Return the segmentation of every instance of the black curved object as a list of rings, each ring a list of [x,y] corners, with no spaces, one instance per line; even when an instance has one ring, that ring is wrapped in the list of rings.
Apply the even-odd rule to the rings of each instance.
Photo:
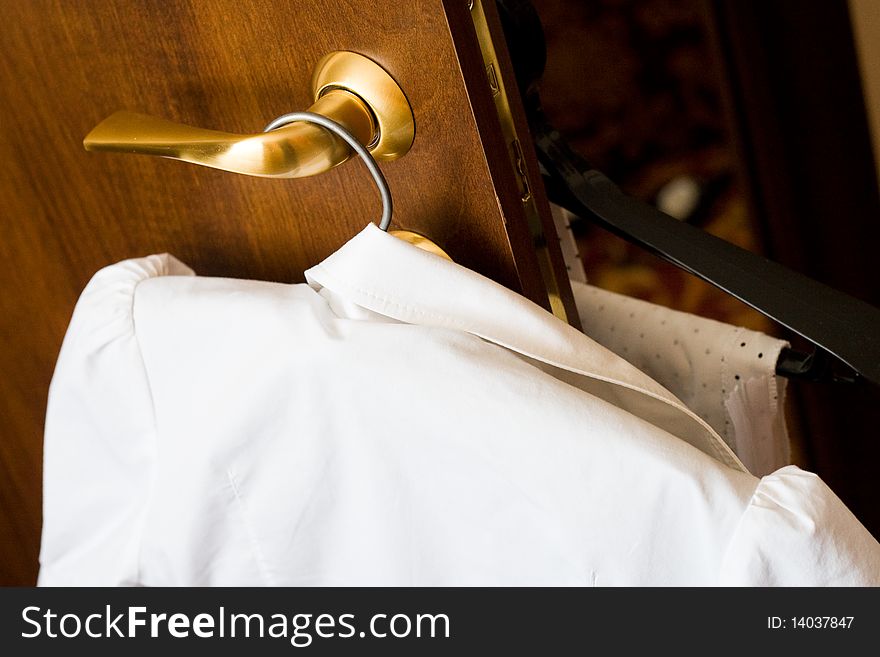
[[[527,0],[497,0],[498,7],[536,147],[548,196],[554,203],[646,249],[728,293],[813,343],[816,348],[812,355],[784,349],[777,364],[777,373],[788,377],[816,381],[867,381],[880,385],[880,310],[870,305],[665,214],[655,208],[623,193],[615,184],[569,147],[561,134],[550,125],[543,114],[537,87],[547,58],[540,18]]]

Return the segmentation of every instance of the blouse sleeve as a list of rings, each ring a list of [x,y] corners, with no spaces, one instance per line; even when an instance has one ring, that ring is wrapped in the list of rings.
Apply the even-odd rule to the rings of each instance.
[[[193,275],[193,271],[168,254],[129,260],[104,268],[93,276],[77,303],[59,355],[49,392],[44,441],[43,526],[38,584],[42,586],[75,585],[121,585],[137,583],[139,542],[154,468],[156,426],[149,382],[144,368],[133,321],[132,309],[136,287],[144,279],[168,275]]]
[[[756,489],[729,546],[722,565],[721,584],[748,586],[880,586],[880,545],[843,503],[818,476],[793,466],[787,466],[762,479]]]

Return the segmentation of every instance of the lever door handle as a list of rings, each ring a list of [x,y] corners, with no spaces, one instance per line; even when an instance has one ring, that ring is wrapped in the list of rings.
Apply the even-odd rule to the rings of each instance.
[[[312,123],[296,122],[268,132],[249,134],[236,134],[194,127],[134,112],[118,111],[102,121],[84,139],[85,150],[119,152],[161,156],[246,175],[279,178],[305,177],[321,173],[346,161],[353,153],[346,143],[327,130]],[[375,62],[361,55],[345,51],[337,51],[324,56],[313,72],[312,87],[315,101],[308,111],[324,115],[343,125],[379,160],[394,160],[405,154],[412,145],[415,129],[412,111],[404,93],[391,76]]]

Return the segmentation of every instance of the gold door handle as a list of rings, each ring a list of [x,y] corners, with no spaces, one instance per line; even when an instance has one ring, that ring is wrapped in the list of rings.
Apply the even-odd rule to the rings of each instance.
[[[321,173],[346,161],[353,152],[344,141],[329,131],[313,123],[297,122],[267,132],[243,135],[193,127],[138,113],[119,111],[102,121],[84,139],[85,150],[133,153],[166,157],[242,174],[265,177],[284,178],[304,177]],[[338,51],[327,55],[318,64],[313,72],[312,87],[315,101],[308,111],[323,115],[341,124],[369,149],[375,160],[394,160],[404,155],[412,145],[415,128],[412,110],[402,90],[385,70],[368,58],[352,52]]]

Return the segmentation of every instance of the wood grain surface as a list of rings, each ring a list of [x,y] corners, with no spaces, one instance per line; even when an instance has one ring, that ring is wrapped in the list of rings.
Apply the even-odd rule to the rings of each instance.
[[[311,105],[309,82],[314,64],[330,50],[353,50],[376,60],[397,79],[413,105],[417,128],[413,150],[403,159],[382,165],[395,197],[395,226],[427,234],[456,260],[548,307],[536,261],[527,240],[513,172],[501,147],[497,119],[488,114],[477,57],[465,2],[362,0],[213,0],[205,3],[174,0],[85,1],[19,0],[5,2],[0,37],[0,158],[4,164],[0,182],[0,552],[0,584],[31,584],[36,578],[40,531],[42,432],[48,388],[61,341],[78,295],[95,271],[118,260],[169,251],[203,275],[241,277],[287,282],[301,281],[303,270],[323,259],[380,214],[379,198],[362,164],[353,162],[310,180],[277,180],[250,178],[158,158],[84,152],[81,138],[102,119],[119,108],[142,112],[193,125],[235,132],[256,132],[275,116]]]

